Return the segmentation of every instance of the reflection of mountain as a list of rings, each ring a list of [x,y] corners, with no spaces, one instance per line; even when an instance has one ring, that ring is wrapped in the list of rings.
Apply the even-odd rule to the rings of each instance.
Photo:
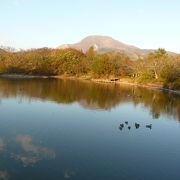
[[[87,81],[63,80],[49,79],[4,79],[0,78],[0,98],[16,97],[27,98],[31,99],[34,98],[39,98],[43,100],[49,100],[53,101],[57,103],[70,103],[77,102],[85,108],[92,109],[102,109],[106,110],[114,107],[121,103],[131,102],[135,105],[139,104],[143,104],[145,107],[149,108],[154,118],[158,118],[160,115],[162,113],[175,116],[175,117],[180,119],[180,97],[177,95],[169,94],[151,90],[146,90],[142,88],[138,88],[130,86],[122,86],[111,84],[100,84],[94,83]]]

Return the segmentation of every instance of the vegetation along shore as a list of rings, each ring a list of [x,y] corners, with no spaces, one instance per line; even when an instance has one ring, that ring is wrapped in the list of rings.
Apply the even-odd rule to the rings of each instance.
[[[80,50],[70,48],[64,49],[56,49],[44,48],[27,50],[17,51],[12,51],[9,49],[0,49],[0,71],[1,77],[35,77],[72,78],[87,79],[92,80],[98,82],[110,82],[123,83],[151,87],[169,89],[178,93],[180,89],[180,55],[170,55],[163,49],[159,49],[155,51],[150,53],[143,58],[139,57],[137,60],[133,60],[123,53],[117,52],[96,53],[93,46],[88,49],[86,53]]]

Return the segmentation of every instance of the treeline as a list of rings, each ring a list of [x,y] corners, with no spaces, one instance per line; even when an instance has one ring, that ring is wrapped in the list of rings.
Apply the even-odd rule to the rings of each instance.
[[[132,61],[129,57],[124,54],[116,52],[112,52],[101,54],[96,54],[91,46],[87,52],[87,53],[73,49],[52,49],[46,48],[26,50],[15,52],[9,49],[1,50],[0,53],[0,74],[12,74],[43,75],[57,75],[78,76],[87,75],[91,77],[100,78],[118,78],[127,77],[139,82],[158,82],[163,83],[165,87],[172,89],[176,89],[180,90],[180,55],[175,56],[171,56],[163,49],[159,49],[155,52],[151,53],[142,59],[140,58],[136,61]]]

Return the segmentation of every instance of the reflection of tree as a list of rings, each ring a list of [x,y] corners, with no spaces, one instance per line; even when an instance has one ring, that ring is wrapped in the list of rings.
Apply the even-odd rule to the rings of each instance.
[[[30,98],[40,98],[44,100],[52,100],[58,103],[72,103],[76,101],[81,102],[85,102],[81,104],[88,108],[96,106],[102,109],[108,109],[115,106],[119,104],[119,103],[124,97],[119,94],[119,87],[112,85],[91,83],[86,81],[63,80],[47,79],[27,79],[29,80],[21,79],[0,79],[0,95],[3,97],[8,97],[17,96],[23,98],[23,97]],[[127,94],[128,89],[126,87],[125,92],[120,92]]]
[[[55,157],[55,152],[45,147],[40,147],[42,146],[35,145],[32,143],[32,139],[31,136],[25,135],[20,135],[16,137],[16,142],[19,143],[24,152],[21,154],[13,154],[13,157],[17,160],[21,161],[22,162],[24,166],[32,165],[44,159],[54,159]]]
[[[159,118],[160,114],[162,114],[171,115],[180,120],[180,97],[177,95],[169,93],[163,93],[159,91],[148,90],[144,90],[140,88],[136,88],[134,92],[134,96],[141,97],[136,99],[136,103],[138,104],[140,103],[144,105],[145,107],[149,108],[151,113],[154,118]]]
[[[165,93],[158,91],[150,90],[146,90],[142,88],[136,88],[132,86],[126,86],[110,84],[102,84],[94,83],[87,81],[64,80],[48,79],[4,79],[0,78],[0,97],[12,97],[29,98],[30,100],[33,98],[40,98],[44,100],[50,100],[54,101],[58,103],[70,103],[77,102],[85,108],[96,109],[109,109],[114,107],[121,103],[131,102],[135,105],[141,104],[148,108],[154,118],[158,118],[162,114],[170,115],[180,119],[180,97],[177,95]]]

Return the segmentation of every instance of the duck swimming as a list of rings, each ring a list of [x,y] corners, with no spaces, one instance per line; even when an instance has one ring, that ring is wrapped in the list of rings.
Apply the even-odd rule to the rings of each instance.
[[[120,128],[121,126],[123,129],[124,125],[125,124],[120,124]]]
[[[118,128],[122,131],[123,128],[121,127]]]
[[[146,128],[152,129],[152,124],[148,124],[150,125],[146,125]]]
[[[135,122],[135,127],[137,130],[140,126],[140,124],[136,123]]]

